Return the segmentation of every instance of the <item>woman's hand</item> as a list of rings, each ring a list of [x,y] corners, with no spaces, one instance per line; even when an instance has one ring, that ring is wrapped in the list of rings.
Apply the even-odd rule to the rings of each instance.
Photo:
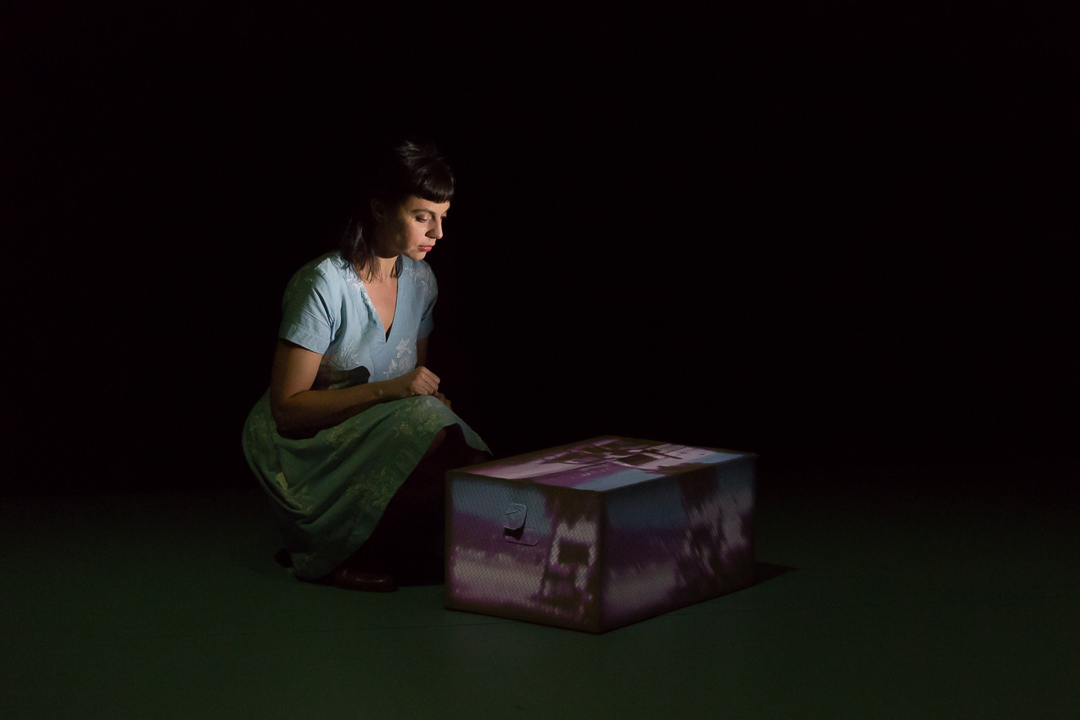
[[[414,370],[388,382],[394,383],[394,395],[399,399],[417,396],[429,395],[438,396],[438,388],[440,380],[434,373],[425,367],[419,367]]]
[[[435,397],[442,402],[447,408],[452,410],[451,401],[444,395],[440,392],[436,391],[434,394]]]
[[[369,382],[342,389],[312,390],[323,355],[279,339],[272,372],[270,392],[271,413],[281,436],[293,438],[310,437],[320,430],[333,426],[377,404],[415,396],[431,395],[450,407],[450,403],[438,390],[440,378],[423,366],[390,381]]]

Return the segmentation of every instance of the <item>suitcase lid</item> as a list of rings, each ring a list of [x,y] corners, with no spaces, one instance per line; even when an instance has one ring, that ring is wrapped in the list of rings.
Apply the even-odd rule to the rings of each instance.
[[[754,457],[747,453],[612,436],[602,436],[587,440],[467,467],[468,474],[533,482],[541,484],[602,492],[688,471],[706,465],[715,465],[746,457]]]

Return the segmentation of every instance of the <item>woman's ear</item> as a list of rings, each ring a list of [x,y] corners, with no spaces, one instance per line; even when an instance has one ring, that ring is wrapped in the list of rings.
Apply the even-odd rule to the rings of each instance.
[[[373,219],[378,222],[382,222],[385,218],[385,204],[377,199],[372,199],[370,202],[371,214]]]

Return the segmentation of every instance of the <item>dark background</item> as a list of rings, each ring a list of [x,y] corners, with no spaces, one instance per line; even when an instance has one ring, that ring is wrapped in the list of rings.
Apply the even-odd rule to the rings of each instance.
[[[416,131],[435,139],[452,163],[459,183],[445,237],[430,259],[441,288],[431,364],[458,411],[502,456],[607,433],[759,452],[774,468],[1037,458],[1070,452],[1077,426],[1075,262],[1080,58],[1076,4],[1029,1],[1013,3],[790,3],[689,11],[668,3],[637,13],[624,7],[473,14],[405,8],[333,12],[287,3],[112,3],[90,8],[10,2],[2,10],[3,91],[5,396],[3,493],[25,494],[254,486],[239,447],[243,418],[267,385],[282,290],[295,268],[334,245],[366,142],[387,132]]]

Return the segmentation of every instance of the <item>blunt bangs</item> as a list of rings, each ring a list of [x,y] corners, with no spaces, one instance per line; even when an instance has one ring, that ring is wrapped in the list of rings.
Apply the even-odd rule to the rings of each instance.
[[[433,202],[450,202],[454,193],[454,178],[448,164],[432,143],[407,140],[393,147],[393,158],[383,166],[384,176],[375,192],[388,204],[397,205],[402,203],[411,195]]]
[[[454,178],[448,166],[444,162],[439,164],[424,168],[419,176],[413,192],[408,193],[435,203],[446,203],[452,200],[454,193]]]

